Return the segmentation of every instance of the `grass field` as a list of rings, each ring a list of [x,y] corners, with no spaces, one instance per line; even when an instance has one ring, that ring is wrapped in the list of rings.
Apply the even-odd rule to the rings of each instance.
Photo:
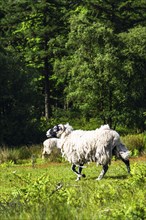
[[[100,166],[96,167],[94,163],[89,164],[83,171],[86,175],[86,177],[77,182],[75,181],[76,177],[70,168],[70,164],[68,162],[58,163],[45,162],[39,159],[36,163],[32,165],[31,162],[27,164],[17,165],[10,163],[0,165],[0,219],[5,220],[87,220],[110,220],[114,219],[123,220],[145,220],[146,218],[146,157],[138,157],[140,158],[131,159],[131,175],[128,175],[125,165],[120,161],[113,161],[104,179],[100,181],[95,181],[101,170]]]

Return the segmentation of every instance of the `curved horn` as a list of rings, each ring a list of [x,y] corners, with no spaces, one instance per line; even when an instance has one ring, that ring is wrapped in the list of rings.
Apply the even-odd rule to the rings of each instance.
[[[64,131],[65,130],[65,126],[62,124],[60,124],[58,125],[59,129],[60,130]]]

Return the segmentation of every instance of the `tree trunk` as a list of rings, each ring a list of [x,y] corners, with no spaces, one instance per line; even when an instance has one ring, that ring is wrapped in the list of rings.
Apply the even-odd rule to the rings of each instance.
[[[109,108],[110,116],[108,118],[108,120],[107,120],[110,127],[111,129],[112,127],[112,119],[111,115],[112,109],[112,92],[110,89],[109,94]]]
[[[50,89],[49,74],[49,66],[47,56],[44,61],[44,74],[45,80],[44,78],[45,82],[45,89],[44,94],[45,92],[44,96],[45,94],[45,116],[47,119],[50,118],[51,114],[51,110],[50,95]]]
[[[48,43],[49,39],[48,35],[49,36],[45,30],[44,35],[44,49],[45,53],[44,62],[44,88],[45,104],[45,118],[47,119],[51,117],[51,111],[50,94],[50,81],[49,79],[50,75],[50,71],[51,69],[49,65],[49,61],[48,48]],[[44,27],[47,27],[46,14],[47,16],[47,5],[44,9],[44,20],[43,18]]]

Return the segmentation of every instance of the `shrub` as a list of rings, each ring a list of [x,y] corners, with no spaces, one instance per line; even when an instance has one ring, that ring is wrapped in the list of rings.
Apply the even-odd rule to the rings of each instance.
[[[19,159],[23,159],[21,160],[26,159],[27,159],[31,157],[31,153],[29,148],[26,146],[24,146],[20,148],[19,151]]]
[[[146,151],[146,138],[145,134],[142,133],[142,134],[127,135],[123,137],[122,136],[122,140],[129,150],[131,151],[133,156],[137,156],[139,155],[135,155],[139,153],[140,155]]]
[[[62,162],[66,160],[62,157],[60,150],[61,149],[55,148],[54,148],[51,153],[52,154],[48,155],[46,153],[45,158],[45,160],[51,162]]]
[[[0,149],[0,163],[6,163],[12,161],[10,162],[14,162],[14,164],[22,163],[20,161],[20,160],[24,160],[31,159],[35,154],[35,158],[41,157],[41,147],[38,145],[34,145],[36,146],[23,146],[19,148],[11,148],[5,147]]]
[[[16,164],[19,158],[19,153],[18,149],[13,149],[3,148],[1,149],[0,150],[0,163],[2,163],[10,161],[14,162]]]

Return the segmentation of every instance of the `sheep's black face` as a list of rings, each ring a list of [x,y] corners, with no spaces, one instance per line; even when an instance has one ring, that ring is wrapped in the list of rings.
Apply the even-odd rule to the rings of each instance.
[[[52,137],[56,138],[56,134],[58,129],[57,130],[57,126],[54,126],[54,127],[50,129],[46,132],[46,136],[49,138],[54,138]]]
[[[52,137],[56,138],[59,138],[63,131],[64,131],[64,127],[61,123],[60,125],[56,125],[52,128],[47,131],[46,136],[49,138],[54,138]]]
[[[46,132],[46,136],[49,138],[53,137],[52,136],[51,133],[51,129],[50,129]]]

